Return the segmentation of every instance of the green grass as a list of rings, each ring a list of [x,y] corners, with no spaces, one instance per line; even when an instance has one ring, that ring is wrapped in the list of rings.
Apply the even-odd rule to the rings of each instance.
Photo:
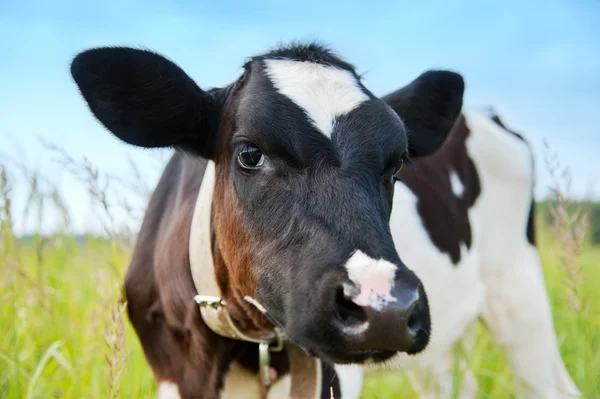
[[[127,264],[127,255],[104,242],[90,241],[83,245],[77,244],[72,238],[63,237],[39,250],[39,243],[27,244],[14,243],[11,249],[2,251],[0,261],[4,265],[0,277],[0,398],[86,398],[107,397],[111,379],[109,366],[106,357],[112,353],[105,340],[114,323],[110,320],[111,306],[115,306],[122,273]],[[125,347],[129,354],[121,380],[121,398],[150,397],[154,391],[152,380],[133,330],[126,324]]]
[[[118,299],[123,274],[128,264],[129,248],[93,238],[79,244],[71,237],[60,236],[44,242],[38,237],[31,243],[18,242],[6,233],[0,244],[0,376],[0,398],[96,398],[107,397],[140,398],[154,397],[155,389],[151,373],[144,359],[140,346],[124,313],[118,313]],[[554,243],[546,231],[540,237],[547,284],[551,296],[557,333],[561,344],[560,350],[569,371],[586,399],[600,396],[600,248],[585,247],[579,260],[586,274],[581,291],[590,304],[588,312],[574,311],[563,298],[565,275]],[[479,398],[508,398],[512,396],[512,376],[502,352],[479,325],[472,327],[476,338],[473,350],[463,356],[479,381]],[[367,380],[363,398],[418,398],[405,375],[398,374]],[[124,332],[118,333],[119,324],[124,327]],[[119,347],[119,338],[124,339],[123,347]],[[123,361],[122,375],[117,379]]]

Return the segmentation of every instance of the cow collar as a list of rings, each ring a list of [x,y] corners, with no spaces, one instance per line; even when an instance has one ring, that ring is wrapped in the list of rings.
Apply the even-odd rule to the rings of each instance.
[[[212,203],[215,181],[215,166],[213,161],[208,160],[194,210],[191,226],[189,248],[189,256],[191,272],[195,287],[198,294],[194,298],[200,309],[201,317],[209,328],[217,334],[228,338],[258,344],[260,377],[262,384],[267,387],[271,384],[269,373],[270,351],[280,351],[286,346],[290,365],[291,383],[290,397],[316,398],[320,395],[321,364],[318,360],[310,357],[292,343],[284,342],[286,338],[282,331],[272,321],[263,306],[254,298],[247,296],[244,299],[264,315],[275,326],[271,332],[259,336],[245,333],[238,328],[228,312],[225,301],[222,297],[216,279],[212,254],[211,236],[210,232]]]

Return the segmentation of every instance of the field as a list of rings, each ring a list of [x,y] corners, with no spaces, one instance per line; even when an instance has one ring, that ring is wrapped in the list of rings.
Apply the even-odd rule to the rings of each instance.
[[[119,302],[122,277],[128,265],[131,243],[121,238],[76,237],[64,234],[43,237],[34,235],[25,240],[14,236],[11,229],[10,184],[6,174],[2,172],[0,182],[0,219],[2,223],[0,249],[0,398],[147,398],[155,396],[155,387],[138,342]],[[552,234],[550,227],[538,216],[538,237],[562,355],[569,371],[585,398],[600,398],[600,267],[600,249],[579,238],[587,228],[584,221],[567,222],[567,217],[579,217],[560,203],[557,221],[565,221],[556,234]],[[457,345],[456,351],[466,361],[478,380],[480,398],[511,398],[513,389],[512,378],[502,351],[477,324],[472,331],[476,338],[474,347],[466,354],[463,345]],[[418,398],[418,393],[406,376],[400,374],[367,381],[363,398]],[[460,387],[461,373],[457,371],[455,380]]]

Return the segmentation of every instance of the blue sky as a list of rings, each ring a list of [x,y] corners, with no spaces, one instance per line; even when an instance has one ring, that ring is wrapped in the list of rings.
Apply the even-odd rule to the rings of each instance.
[[[543,141],[544,137],[571,168],[574,177],[573,190],[576,195],[600,195],[599,127],[597,123],[600,107],[600,0],[503,2],[462,1],[380,2],[315,1],[285,2],[124,1],[82,2],[60,0],[50,1],[20,1],[4,0],[0,17],[0,151],[44,172],[60,187],[73,215],[73,229],[79,231],[98,228],[85,191],[39,143],[40,137],[60,146],[76,158],[86,157],[101,169],[128,178],[132,177],[128,156],[138,164],[148,185],[154,185],[160,172],[160,159],[166,159],[165,153],[136,149],[119,143],[91,117],[69,75],[69,62],[77,52],[92,46],[125,45],[150,48],[163,53],[180,65],[203,87],[224,85],[236,78],[246,57],[286,41],[316,39],[331,46],[365,74],[365,83],[374,93],[382,95],[407,83],[428,68],[447,68],[460,72],[466,79],[465,105],[474,108],[493,105],[508,124],[525,135],[536,150],[538,172],[537,197],[547,193],[548,178],[543,169]],[[17,179],[14,189],[17,230],[24,231],[33,228],[36,222],[19,216],[27,184]],[[56,218],[50,213],[43,216],[44,229],[51,229]]]

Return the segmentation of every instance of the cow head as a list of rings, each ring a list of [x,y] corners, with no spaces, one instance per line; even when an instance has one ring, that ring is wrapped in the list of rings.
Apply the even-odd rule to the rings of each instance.
[[[378,98],[366,88],[352,66],[322,47],[312,44],[282,48],[252,58],[245,64],[242,76],[225,88],[202,90],[180,67],[156,53],[128,48],[96,48],[81,53],[74,59],[70,71],[95,117],[119,139],[140,147],[172,147],[215,162],[216,179],[213,203],[214,248],[220,259],[217,272],[228,303],[245,309],[242,298],[247,295],[258,299],[291,340],[312,354],[336,363],[384,361],[398,352],[417,353],[427,346],[431,325],[426,294],[419,279],[399,258],[388,226],[397,171],[412,158],[429,155],[443,143],[461,109],[464,86],[461,76],[447,71],[429,71],[386,97]],[[266,322],[256,321],[254,328],[265,328]]]

